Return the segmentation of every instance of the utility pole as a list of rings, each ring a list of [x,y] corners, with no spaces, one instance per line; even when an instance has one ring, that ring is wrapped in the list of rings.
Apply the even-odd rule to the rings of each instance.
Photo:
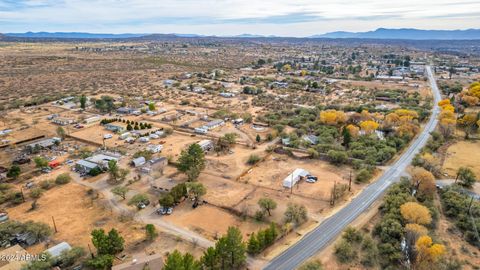
[[[23,187],[21,187],[21,194],[23,202],[25,202],[25,199],[23,191]]]
[[[348,190],[351,191],[352,176],[352,170],[350,170],[349,177],[349,186]]]
[[[55,233],[57,233],[58,232],[55,221],[53,216],[52,215],[52,219],[54,227]]]
[[[88,245],[88,248],[92,258],[93,260],[95,258],[90,246],[90,244],[86,244]]]

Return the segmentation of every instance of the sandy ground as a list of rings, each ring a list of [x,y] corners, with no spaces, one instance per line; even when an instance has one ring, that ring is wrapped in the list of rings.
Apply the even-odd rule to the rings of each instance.
[[[290,158],[284,155],[273,154],[258,166],[249,171],[246,175],[239,179],[240,182],[249,183],[258,186],[279,190],[284,190],[283,181],[287,176],[297,168],[301,168],[307,170],[311,174],[318,177],[318,181],[314,184],[302,182],[294,187],[292,193],[300,195],[327,200],[330,196],[330,192],[335,182],[340,183],[348,184],[348,179],[343,179],[348,176],[349,168],[337,167],[326,162],[317,160],[303,160]],[[353,192],[356,188],[352,183]]]
[[[115,227],[126,240],[127,245],[139,240],[144,236],[144,231],[141,229],[142,225],[131,222],[119,222],[117,217],[108,209],[104,209],[104,205],[100,199],[93,201],[86,193],[87,189],[75,183],[70,183],[63,186],[56,187],[46,192],[38,201],[38,209],[33,211],[29,211],[31,203],[27,202],[8,210],[11,219],[22,221],[32,220],[46,223],[53,228],[52,216],[54,218],[58,231],[52,238],[54,242],[66,241],[72,245],[86,247],[91,243],[90,238],[90,232],[96,228],[103,228],[107,230],[111,228]]]
[[[450,176],[455,177],[457,171],[459,167],[465,166],[471,168],[476,175],[478,180],[480,176],[480,142],[476,141],[461,141],[456,143],[449,147],[446,153],[446,157],[445,161],[443,165],[443,170]]]
[[[185,202],[175,208],[175,214],[163,217],[166,221],[174,223],[180,226],[199,233],[205,236],[209,239],[214,240],[227,232],[228,227],[233,226],[238,227],[242,233],[245,240],[247,236],[263,227],[269,226],[266,224],[247,220],[243,220],[233,215],[222,209],[209,205],[203,205],[193,210],[189,202]]]

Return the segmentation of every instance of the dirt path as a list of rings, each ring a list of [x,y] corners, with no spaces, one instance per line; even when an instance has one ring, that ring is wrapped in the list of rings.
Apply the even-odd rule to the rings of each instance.
[[[195,243],[203,247],[207,248],[214,245],[214,243],[200,235],[190,231],[181,228],[168,222],[164,221],[161,217],[156,214],[155,209],[151,209],[149,208],[136,213],[134,217],[137,221],[147,224],[153,224],[165,231],[181,238],[187,241]],[[110,191],[111,186],[107,182],[108,175],[106,175],[94,183],[82,180],[78,175],[74,175],[73,178],[76,183],[94,189],[102,194],[109,203],[113,210],[120,214],[131,211],[131,209],[120,203]]]

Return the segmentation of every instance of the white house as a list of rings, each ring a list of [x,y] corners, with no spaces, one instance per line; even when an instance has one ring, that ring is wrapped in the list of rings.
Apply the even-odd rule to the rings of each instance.
[[[202,149],[202,150],[206,152],[212,150],[214,145],[212,141],[210,140],[203,140],[197,143]]]
[[[207,129],[200,127],[198,127],[194,129],[195,133],[202,134],[207,134],[208,130]]]
[[[145,143],[149,142],[149,138],[147,137],[140,137],[139,141],[143,143]]]
[[[86,118],[84,121],[85,124],[89,124],[100,121],[101,120],[99,116],[91,116],[93,117]]]
[[[283,180],[283,186],[287,188],[291,188],[300,180],[310,174],[309,173],[309,172],[303,169],[299,168],[297,168],[289,175]]]
[[[158,153],[162,151],[163,147],[162,145],[149,144],[148,146],[147,144],[146,150],[147,150],[153,153]]]

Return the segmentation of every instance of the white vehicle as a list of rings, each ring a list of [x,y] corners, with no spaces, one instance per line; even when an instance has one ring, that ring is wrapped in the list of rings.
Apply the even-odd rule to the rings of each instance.
[[[113,137],[113,135],[111,134],[105,134],[104,137],[104,139],[109,139]]]

